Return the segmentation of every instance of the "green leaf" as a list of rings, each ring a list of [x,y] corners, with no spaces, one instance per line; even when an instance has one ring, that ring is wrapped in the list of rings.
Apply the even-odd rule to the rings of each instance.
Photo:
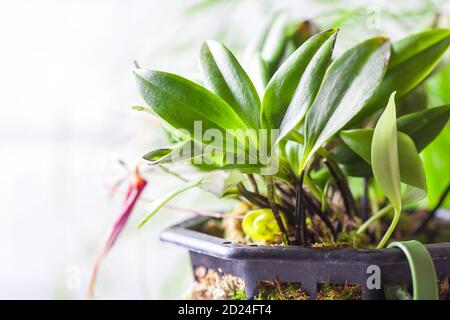
[[[305,147],[301,163],[301,169],[304,170],[313,153],[341,129],[354,117],[370,98],[382,79],[384,74],[390,50],[389,43],[385,37],[377,37],[365,41],[347,51],[332,63],[325,76],[324,80],[317,96],[307,115],[305,125]]]
[[[138,228],[140,228],[152,217],[167,203],[178,195],[193,188],[200,186],[203,182],[205,178],[202,178],[189,182],[171,191],[157,200],[152,203],[148,213],[138,224]]]
[[[401,182],[417,186],[425,190],[425,179],[423,169],[417,171],[418,168],[423,168],[414,143],[409,136],[401,132],[397,132],[398,159],[399,163],[400,177]],[[359,159],[363,159],[366,164],[371,165],[372,159],[371,145],[372,145],[374,130],[372,129],[361,129],[357,130],[342,131],[340,136],[346,144],[350,147],[351,151],[355,152]],[[350,159],[345,159],[350,166],[360,166],[360,160],[354,160]],[[420,182],[414,182],[414,178],[420,178]],[[366,171],[364,171],[365,175],[368,175]]]
[[[283,150],[290,167],[293,172],[298,172],[299,170],[299,159],[301,154],[302,146],[302,145],[294,141],[286,141],[286,142],[283,147]]]
[[[395,93],[393,93],[385,110],[378,121],[374,131],[371,148],[371,163],[374,176],[380,187],[394,209],[394,216],[391,224],[379,243],[377,248],[382,248],[386,243],[393,232],[400,218],[402,205],[401,198],[401,191],[400,174],[398,153],[397,140],[396,115],[395,104]]]
[[[407,93],[407,94],[396,101],[397,107],[397,116],[401,116],[412,113],[426,110],[428,106],[427,96],[423,86],[419,85],[411,91]]]
[[[399,132],[397,133],[398,145],[398,160],[400,167],[400,172],[401,182],[405,183],[408,186],[402,196],[402,204],[405,206],[416,202],[424,198],[426,195],[427,188],[425,175],[423,165],[413,141],[408,135]]]
[[[200,64],[204,80],[206,87],[226,101],[246,124],[250,128],[260,128],[259,118],[260,100],[253,84],[248,76],[232,53],[223,45],[214,41],[207,41],[201,46]]]
[[[406,256],[411,270],[413,289],[413,300],[439,300],[438,281],[433,261],[426,247],[421,243],[415,240],[411,240],[409,241],[389,243],[389,248],[393,248],[395,247],[401,249]]]
[[[355,118],[354,121],[360,120],[370,115],[379,109],[385,106],[392,92],[397,91],[397,97],[399,98],[403,96],[415,87],[428,76],[435,67],[450,44],[450,29],[432,29],[420,33],[414,34],[393,43],[392,46],[392,53],[386,74],[382,82],[374,94],[361,111]]]
[[[196,120],[201,122],[203,132],[209,129],[215,130],[219,130],[223,139],[213,139],[208,144],[215,147],[223,149],[225,145],[224,139],[229,139],[231,133],[226,129],[247,129],[246,125],[239,117],[236,113],[224,100],[197,84],[177,75],[159,71],[136,69],[134,73],[138,86],[141,95],[153,112],[173,127],[179,130],[182,129],[187,131],[192,139],[194,139],[201,143],[206,143],[201,136],[195,134],[194,128]],[[245,142],[240,136],[231,136],[231,139],[237,139],[241,146],[245,146]]]
[[[387,107],[380,118],[375,128],[371,146],[371,163],[374,176],[380,187],[396,211],[401,212],[401,195],[400,176],[397,135],[396,116],[395,101],[394,103],[395,94],[392,94]]]
[[[147,153],[143,156],[144,159],[151,162],[155,164],[161,161],[165,161],[163,160],[168,157],[174,150],[174,148],[161,148],[163,149],[159,149],[153,150]]]
[[[287,134],[298,125],[313,102],[321,84],[332,54],[337,30],[329,30],[314,36],[308,40],[293,53],[281,66],[276,72],[270,81],[265,91],[262,103],[262,122],[264,126],[270,129],[281,128],[280,139]]]
[[[450,177],[443,178],[442,172],[450,172],[450,155],[449,151],[450,141],[450,121],[447,124],[437,138],[424,151],[422,155],[427,178],[428,188],[428,206],[431,208],[437,204],[444,191],[450,183]],[[450,72],[450,64],[448,61],[439,71],[426,81],[424,85],[430,105],[436,105],[450,104]],[[450,210],[450,197],[447,197],[442,206]]]
[[[419,152],[421,151],[438,136],[448,122],[450,115],[450,104],[445,106],[437,107],[414,113],[403,116],[397,119],[398,130],[408,134],[413,140]]]
[[[255,85],[257,91],[260,96],[262,96],[271,76],[269,72],[267,63],[262,59],[260,53],[255,53],[250,62],[248,67],[249,73]]]
[[[208,150],[202,150],[202,154],[198,145],[196,145],[197,143],[191,140],[187,141],[183,141],[173,146],[154,150],[147,153],[143,156],[144,159],[150,162],[151,165],[159,164],[176,162],[190,159],[194,159],[198,157],[205,156],[205,154],[209,153]],[[198,154],[195,153],[198,152]]]
[[[426,147],[438,136],[445,126],[450,116],[450,106],[442,106],[406,115],[397,119],[397,130],[406,134],[413,140],[418,152],[420,152]],[[337,161],[347,167],[348,172],[353,175],[352,172],[364,176],[371,175],[371,170],[367,165],[364,171],[358,170],[364,167],[361,163],[361,157],[366,163],[370,164],[371,150],[371,146],[374,129],[355,129],[353,130],[345,130],[340,132],[340,136],[346,145],[339,146],[335,152]],[[400,162],[400,166],[401,172],[404,165]],[[399,139],[398,144],[403,143]]]
[[[395,93],[393,93],[385,110],[379,120],[374,130],[371,148],[371,163],[374,176],[381,189],[388,199],[394,210],[394,217],[390,226],[378,245],[378,248],[382,248],[388,240],[395,228],[400,218],[402,204],[407,205],[420,200],[426,195],[426,181],[423,166],[413,141],[409,136],[403,133],[397,132],[395,101]],[[401,180],[408,186],[403,194],[401,194]]]

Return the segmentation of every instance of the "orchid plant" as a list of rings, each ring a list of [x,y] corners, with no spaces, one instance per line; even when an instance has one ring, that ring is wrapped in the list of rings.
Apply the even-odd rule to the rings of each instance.
[[[340,30],[332,29],[319,32],[310,21],[293,24],[280,14],[257,41],[245,65],[248,73],[229,49],[217,41],[207,41],[201,46],[199,63],[203,78],[201,84],[167,72],[138,68],[134,72],[139,91],[147,106],[135,106],[134,109],[147,112],[159,118],[174,142],[166,148],[153,150],[143,156],[151,166],[169,166],[176,162],[184,162],[199,169],[200,177],[184,184],[153,203],[138,226],[143,227],[152,216],[177,195],[196,187],[209,189],[212,173],[218,171],[227,173],[219,195],[247,202],[254,208],[246,213],[242,221],[242,229],[253,242],[282,242],[286,245],[309,246],[322,241],[335,241],[343,234],[352,232],[360,236],[368,234],[370,228],[384,217],[391,217],[391,223],[379,237],[371,233],[371,242],[379,248],[385,247],[397,226],[403,210],[419,203],[427,195],[427,183],[420,154],[439,134],[447,124],[450,114],[450,105],[417,110],[404,105],[411,104],[410,97],[435,69],[450,44],[450,29],[429,29],[392,42],[384,35],[365,40],[337,56],[333,50]],[[355,193],[361,199],[357,204]]]
[[[250,76],[227,47],[215,41],[206,41],[201,48],[200,60],[203,82],[199,84],[174,74],[138,68],[134,72],[139,90],[149,107],[134,107],[158,116],[177,140],[175,145],[149,152],[143,157],[153,165],[184,160],[207,171],[225,170],[233,173],[234,181],[223,194],[248,201],[261,211],[249,213],[243,223],[248,235],[255,239],[273,237],[280,233],[285,244],[309,245],[317,240],[317,234],[306,220],[316,215],[321,219],[331,237],[337,237],[343,216],[359,228],[358,233],[364,233],[370,224],[393,211],[392,223],[378,244],[379,249],[384,247],[397,225],[403,207],[416,203],[426,196],[426,180],[419,152],[435,139],[447,123],[450,113],[450,106],[431,108],[397,117],[397,105],[428,76],[436,66],[450,43],[450,29],[430,29],[391,43],[386,36],[375,37],[358,44],[337,57],[332,56],[338,33],[336,28],[306,36],[304,25],[296,29],[283,24],[284,20],[278,17],[262,38],[253,55]],[[384,194],[389,203],[368,218],[367,208],[357,208],[347,177],[360,177],[366,181],[370,179]],[[140,227],[168,201],[180,193],[203,184],[207,178],[189,182],[154,205],[140,224]],[[205,135],[199,135],[194,124],[200,122],[203,130],[217,130],[221,139],[205,139]],[[341,204],[328,197],[330,188],[340,191]],[[269,162],[261,160],[264,149],[260,140],[271,141],[267,149]],[[186,152],[186,146],[194,149],[196,145],[203,145],[197,154]],[[275,163],[279,165],[273,173],[266,169]],[[235,134],[240,130],[248,132],[252,133],[244,135]],[[228,140],[233,141],[233,148],[228,148]],[[261,140],[261,130],[265,132],[266,138]],[[266,188],[258,188],[263,180]],[[250,154],[254,149],[256,156]]]

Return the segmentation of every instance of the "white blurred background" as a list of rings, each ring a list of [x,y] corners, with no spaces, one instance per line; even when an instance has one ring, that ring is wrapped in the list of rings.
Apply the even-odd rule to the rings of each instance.
[[[120,211],[121,195],[109,198],[107,185],[123,173],[117,163],[116,158],[124,159],[131,167],[146,151],[165,144],[165,138],[156,122],[147,115],[132,111],[130,107],[141,103],[131,73],[135,59],[141,66],[195,76],[199,46],[205,39],[218,39],[228,45],[233,51],[241,53],[246,43],[278,9],[287,8],[298,18],[327,17],[339,7],[349,6],[338,1],[268,1],[254,0],[202,1],[94,0],[90,1],[46,0],[37,1],[1,0],[0,9],[0,298],[80,299],[84,297],[92,263],[108,229]],[[135,225],[145,211],[145,203],[141,203],[136,209],[124,233],[102,265],[97,283],[97,298],[148,299],[180,298],[192,279],[188,258],[184,251],[157,241],[162,229],[186,217],[184,213],[163,210],[142,230],[136,230]],[[225,204],[193,191],[175,201],[179,205],[217,210]],[[155,175],[149,182],[148,193],[153,197],[179,183],[175,179]],[[406,29],[421,29],[420,23],[413,26],[390,27],[394,37],[402,35]],[[350,1],[359,5],[395,6],[391,1]],[[418,1],[425,6],[449,7],[444,1]],[[431,16],[420,20],[425,24],[432,20]],[[403,8],[412,5],[407,1],[401,1]],[[352,33],[353,26],[349,26],[342,31]],[[351,37],[348,44],[354,43],[358,39]]]

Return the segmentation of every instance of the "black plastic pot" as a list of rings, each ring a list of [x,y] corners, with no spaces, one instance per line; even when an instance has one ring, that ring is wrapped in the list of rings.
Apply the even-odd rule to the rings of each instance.
[[[411,273],[405,255],[398,249],[365,250],[347,249],[327,249],[296,247],[248,245],[235,244],[220,238],[203,233],[199,231],[208,218],[198,217],[189,219],[166,230],[161,235],[161,240],[181,246],[189,250],[193,269],[200,266],[213,269],[242,278],[245,282],[247,298],[252,298],[256,292],[257,282],[263,280],[273,280],[277,277],[282,282],[300,283],[302,287],[310,297],[314,298],[317,292],[318,285],[323,283],[361,285],[362,289],[362,300],[384,299],[384,294],[382,288],[384,284],[402,284],[411,282]],[[450,243],[426,245],[434,261],[438,279],[450,277]],[[381,273],[381,289],[369,289],[366,285],[368,277],[374,272],[367,268],[372,265],[379,266]]]

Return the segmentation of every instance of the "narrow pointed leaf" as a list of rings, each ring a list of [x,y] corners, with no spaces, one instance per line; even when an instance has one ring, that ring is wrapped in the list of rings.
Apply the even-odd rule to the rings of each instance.
[[[202,137],[195,134],[194,127],[196,121],[201,121],[202,129],[204,131],[211,129],[219,130],[223,138],[227,137],[226,129],[247,129],[246,125],[239,117],[236,113],[224,100],[197,84],[177,75],[159,71],[136,69],[134,72],[140,93],[153,112],[176,129],[183,129],[188,131],[191,138],[203,144]],[[223,139],[216,139],[210,142],[211,145],[220,148],[224,148],[224,143]]]
[[[379,120],[375,128],[371,148],[371,163],[374,176],[380,187],[396,211],[400,212],[401,207],[400,171],[399,166],[397,140],[396,114],[394,98],[396,94],[392,94],[390,99],[388,105]]]
[[[152,217],[167,203],[180,194],[189,190],[196,187],[200,186],[203,182],[205,178],[202,178],[189,182],[171,191],[157,200],[155,200],[152,204],[148,214],[138,223],[138,228],[140,228]]]
[[[259,119],[260,99],[253,84],[248,76],[232,53],[223,45],[214,41],[207,41],[202,45],[200,59],[200,64],[204,81],[206,87],[226,101],[246,124],[250,128],[260,128]]]
[[[447,123],[450,116],[450,106],[442,106],[406,115],[397,119],[397,128],[399,132],[399,138],[401,132],[406,133],[413,141],[419,153],[432,142],[441,132]],[[366,170],[360,171],[362,159],[370,165],[371,147],[374,129],[355,129],[353,130],[344,130],[339,135],[346,145],[339,146],[335,152],[336,159],[339,163],[344,165],[346,172],[352,175],[361,176],[366,176],[371,174],[370,166],[366,166]],[[404,167],[400,162],[400,168]],[[398,143],[403,143],[399,139]]]
[[[391,92],[396,91],[398,99],[403,96],[414,88],[428,76],[435,67],[450,44],[450,29],[433,29],[411,35],[392,44],[392,54],[385,77],[373,96],[353,121],[361,120],[387,104]]]
[[[401,187],[397,140],[396,116],[395,101],[395,93],[393,93],[385,110],[378,121],[374,131],[371,148],[371,161],[373,174],[380,188],[387,198],[394,210],[394,216],[389,227],[378,244],[377,248],[383,248],[394,231],[400,219],[402,206],[401,197]]]
[[[301,46],[284,62],[271,79],[264,94],[262,105],[262,121],[267,128],[281,128],[280,138],[287,134],[301,121],[314,100],[321,84],[331,58],[336,36],[336,30],[329,30],[314,36],[308,40]]]
[[[421,151],[438,136],[448,122],[450,115],[450,104],[445,106],[437,107],[425,110],[420,112],[408,114],[397,119],[398,130],[408,134],[413,140],[419,152]]]
[[[148,161],[153,165],[167,163],[171,163],[185,160],[194,159],[197,157],[203,156],[208,153],[208,150],[202,150],[202,153],[199,152],[200,148],[196,142],[191,140],[183,141],[175,145],[170,147],[153,150],[145,154],[143,158]],[[195,152],[198,151],[198,154]]]
[[[254,84],[259,96],[263,96],[266,87],[270,79],[270,74],[267,63],[262,59],[260,53],[256,53],[252,58],[249,64],[248,68],[249,74]]]
[[[315,151],[348,123],[360,110],[372,95],[383,77],[390,51],[389,44],[386,37],[377,37],[365,41],[349,50],[332,63],[326,74],[318,94],[306,117],[305,132],[306,144],[302,158],[302,170],[306,166],[307,162]]]
[[[439,135],[423,153],[423,159],[428,185],[428,206],[431,208],[436,205],[450,183],[450,176],[443,180],[442,172],[450,172],[450,155],[449,151],[450,141],[450,123],[447,124]],[[426,81],[425,88],[430,104],[437,105],[450,104],[450,63],[446,62],[439,71]],[[447,197],[442,204],[442,208],[450,209],[450,197]]]
[[[421,161],[414,143],[412,139],[406,134],[401,132],[397,132],[398,162],[399,160],[400,179],[403,183],[417,187],[426,191],[425,177]],[[367,166],[363,175],[364,176],[370,175],[371,153],[372,155],[371,148],[374,133],[373,129],[365,129],[361,130],[350,130],[341,133],[341,137],[351,150],[348,150],[355,152],[357,157],[364,162]],[[347,165],[355,167],[358,169],[361,164],[359,160],[345,159],[347,161]],[[368,168],[369,172],[366,172]]]

